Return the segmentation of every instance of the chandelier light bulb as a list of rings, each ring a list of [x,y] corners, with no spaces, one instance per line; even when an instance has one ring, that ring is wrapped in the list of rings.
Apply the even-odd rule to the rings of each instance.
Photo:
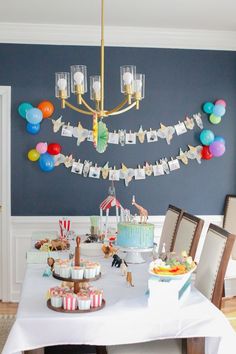
[[[63,91],[66,90],[67,86],[67,80],[64,78],[60,78],[57,82],[58,88]]]
[[[134,91],[136,92],[140,92],[142,88],[142,80],[138,79],[137,78],[134,82],[134,89],[135,87]]]
[[[132,82],[133,78],[133,74],[129,72],[126,72],[123,74],[123,78],[125,85],[130,85]]]
[[[99,94],[101,86],[101,83],[98,81],[94,81],[93,85],[93,89],[97,95],[98,94]]]
[[[81,85],[82,85],[82,84],[84,80],[84,74],[82,72],[78,71],[74,73],[74,82],[75,80],[76,84]]]

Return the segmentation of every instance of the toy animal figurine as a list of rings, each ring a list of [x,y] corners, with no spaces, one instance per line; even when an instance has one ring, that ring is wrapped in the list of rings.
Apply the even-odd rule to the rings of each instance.
[[[103,244],[102,246],[102,250],[105,255],[105,258],[107,258],[114,255],[117,251],[117,249],[112,246]]]
[[[50,245],[51,243],[51,249],[54,250],[58,251],[59,250],[65,250],[69,249],[70,246],[68,241],[66,240],[54,239],[56,240],[51,240]]]
[[[126,267],[126,270],[128,266],[125,260],[120,258],[117,254],[114,254],[113,257],[112,266],[111,264],[112,268],[114,265],[116,268],[120,268],[121,266]]]
[[[148,218],[148,211],[144,208],[135,202],[135,196],[133,196],[132,201],[132,205],[134,205],[139,211],[140,219],[140,223],[146,223]]]
[[[127,276],[127,272],[128,266],[124,259],[123,258],[120,266],[120,268],[122,276]]]
[[[134,287],[134,285],[132,281],[132,273],[131,272],[127,272],[126,280],[129,286],[130,285],[132,287]]]
[[[122,260],[117,254],[114,254],[113,257],[112,266],[111,264],[112,268],[114,265],[117,269],[118,268],[121,266]]]

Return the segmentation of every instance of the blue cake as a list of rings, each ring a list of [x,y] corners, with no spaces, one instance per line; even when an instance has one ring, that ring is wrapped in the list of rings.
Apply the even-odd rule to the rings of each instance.
[[[146,223],[137,224],[128,222],[124,222],[126,223],[118,223],[117,246],[118,246],[126,248],[138,248],[136,249],[152,248],[153,246],[154,234],[154,224]]]

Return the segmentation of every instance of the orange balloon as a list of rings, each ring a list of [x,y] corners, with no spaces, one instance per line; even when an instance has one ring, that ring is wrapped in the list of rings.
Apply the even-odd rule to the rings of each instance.
[[[54,105],[49,101],[41,101],[43,102],[39,103],[38,108],[39,109],[41,110],[43,114],[43,118],[50,118],[52,115],[54,111]]]

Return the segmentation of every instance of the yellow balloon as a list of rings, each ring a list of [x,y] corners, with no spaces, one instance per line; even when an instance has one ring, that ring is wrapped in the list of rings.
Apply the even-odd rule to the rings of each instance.
[[[40,153],[35,149],[31,149],[28,153],[28,159],[31,161],[37,161],[39,159],[40,155]]]

